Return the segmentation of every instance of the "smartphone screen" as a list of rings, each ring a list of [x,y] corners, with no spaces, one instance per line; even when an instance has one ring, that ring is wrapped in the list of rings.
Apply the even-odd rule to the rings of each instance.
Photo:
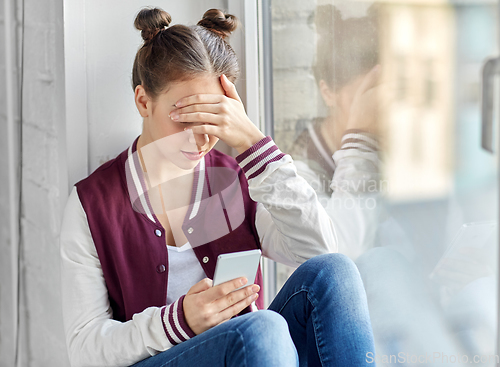
[[[249,280],[246,284],[234,290],[236,290],[254,284],[261,255],[261,250],[258,249],[254,250],[223,254],[219,255],[217,261],[213,282],[213,286],[241,277],[245,277]]]

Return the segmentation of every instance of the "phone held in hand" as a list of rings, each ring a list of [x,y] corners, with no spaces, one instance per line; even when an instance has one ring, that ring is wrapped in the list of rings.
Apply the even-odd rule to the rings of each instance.
[[[234,290],[236,290],[254,284],[261,255],[261,250],[258,249],[252,250],[223,254],[219,255],[217,260],[213,282],[213,286],[241,277],[246,277],[248,281],[246,284]]]

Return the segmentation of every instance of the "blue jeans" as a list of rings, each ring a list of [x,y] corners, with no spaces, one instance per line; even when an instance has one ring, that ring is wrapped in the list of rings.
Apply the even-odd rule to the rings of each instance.
[[[367,353],[375,354],[373,338],[365,291],[357,268],[347,256],[340,254],[326,254],[317,256],[307,261],[297,268],[284,285],[267,310],[262,310],[233,318],[161,353],[134,364],[133,367],[214,366],[262,367],[325,366],[375,366],[367,361]]]

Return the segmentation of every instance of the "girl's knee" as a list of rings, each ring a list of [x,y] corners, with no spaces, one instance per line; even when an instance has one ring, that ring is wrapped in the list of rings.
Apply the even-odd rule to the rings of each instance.
[[[251,313],[250,319],[251,319],[252,326],[261,331],[266,337],[273,338],[273,337],[280,338],[289,336],[289,332],[288,325],[286,321],[282,315],[274,311],[268,310],[259,310],[259,311]]]
[[[347,256],[343,254],[339,253],[329,253],[320,255],[310,259],[300,266],[309,267],[311,271],[318,273],[328,273],[332,272],[348,274],[349,273],[358,275],[358,271],[357,267],[353,261]]]
[[[244,345],[244,349],[253,356],[259,356],[258,359],[266,365],[273,366],[289,365],[294,366],[296,361],[298,361],[297,352],[290,334],[286,320],[279,313],[269,310],[259,310],[259,311],[247,314],[248,322],[237,329]],[[285,365],[281,363],[287,361]]]
[[[297,269],[299,277],[312,289],[314,289],[320,293],[327,292],[343,292],[343,290],[353,290],[362,288],[362,280],[358,269],[354,262],[346,255],[338,253],[329,253],[317,256],[307,261]]]

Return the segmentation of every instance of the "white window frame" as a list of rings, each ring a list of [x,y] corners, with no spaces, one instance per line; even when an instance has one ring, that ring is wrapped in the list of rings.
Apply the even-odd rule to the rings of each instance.
[[[270,32],[265,33],[266,27],[263,9],[263,0],[229,0],[227,9],[228,13],[233,14],[243,22],[243,31],[231,37],[231,44],[239,58],[240,68],[244,71],[237,84],[237,88],[246,107],[246,112],[250,119],[264,134],[272,136],[272,114],[268,113],[272,110],[272,87],[269,89],[269,74],[265,72],[266,59],[270,60],[272,56],[270,49],[266,43],[266,37],[270,37]],[[264,285],[264,305],[266,309],[277,294],[276,263],[272,260],[262,257],[261,262]],[[264,3],[270,4],[266,0]]]

